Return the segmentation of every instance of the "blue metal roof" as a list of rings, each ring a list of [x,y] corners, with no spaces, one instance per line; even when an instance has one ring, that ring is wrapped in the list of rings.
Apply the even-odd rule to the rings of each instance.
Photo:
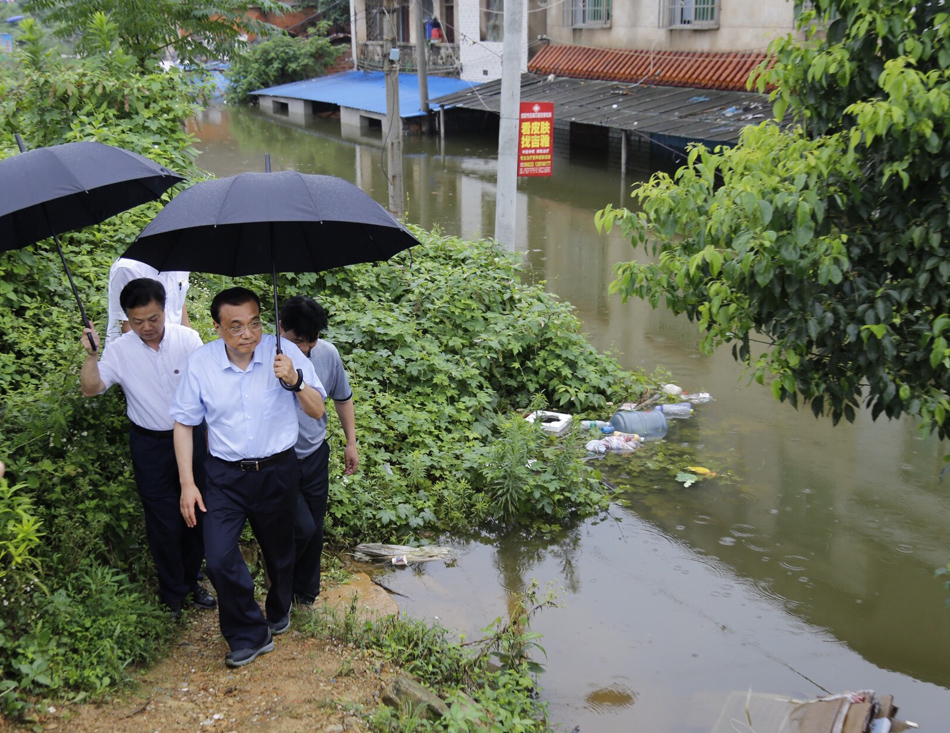
[[[251,92],[253,95],[282,97],[327,103],[386,115],[385,72],[352,70],[328,76],[281,85]],[[419,104],[418,76],[414,74],[399,73],[400,118],[424,116]],[[474,84],[452,78],[427,76],[428,94],[430,99],[470,89]]]

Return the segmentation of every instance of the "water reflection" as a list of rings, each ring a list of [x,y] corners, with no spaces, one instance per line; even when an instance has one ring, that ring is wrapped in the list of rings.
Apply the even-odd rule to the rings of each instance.
[[[698,353],[695,325],[638,302],[624,303],[607,292],[614,264],[634,255],[619,231],[598,237],[592,215],[606,203],[624,204],[618,172],[558,159],[554,179],[522,181],[518,194],[518,245],[536,278],[575,307],[596,347],[614,350],[627,368],[668,368],[685,389],[713,393],[716,401],[698,407],[692,419],[675,421],[661,450],[600,462],[607,479],[626,488],[627,507],[614,506],[608,517],[574,526],[546,539],[480,536],[457,543],[462,554],[454,568],[431,563],[422,569],[397,572],[386,584],[409,597],[403,609],[417,616],[438,618],[471,637],[497,617],[504,617],[533,578],[560,586],[563,608],[543,612],[534,624],[549,655],[542,683],[556,721],[568,730],[579,723],[584,731],[708,731],[730,691],[747,689],[805,696],[866,686],[893,695],[907,716],[940,731],[950,701],[950,616],[944,608],[944,592],[931,570],[950,561],[948,488],[937,481],[945,447],[919,436],[910,422],[875,423],[862,413],[854,425],[835,426],[775,402],[767,389],[749,388],[727,351],[708,357]],[[343,176],[385,204],[387,193],[380,142],[341,140],[334,122],[320,119],[302,129],[240,111],[208,111],[199,122],[201,165],[219,176],[263,168],[263,153],[271,153],[273,167]],[[407,141],[405,166],[408,220],[475,240],[492,232],[494,220],[494,140],[454,137],[441,149],[436,141]],[[686,488],[675,480],[676,472],[689,465],[707,466],[719,475]]]

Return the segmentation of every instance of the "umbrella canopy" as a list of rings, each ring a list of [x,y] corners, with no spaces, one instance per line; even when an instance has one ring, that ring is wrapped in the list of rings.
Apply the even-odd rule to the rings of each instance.
[[[185,178],[149,159],[130,151],[96,142],[74,142],[21,153],[0,161],[0,251],[19,248],[62,233],[99,223],[121,212],[158,198],[169,188]]]
[[[161,270],[187,270],[234,276],[272,273],[276,328],[278,316],[276,272],[318,272],[345,265],[385,260],[419,242],[391,214],[356,186],[338,177],[284,171],[273,173],[246,172],[234,176],[197,183],[176,196],[142,232],[123,256],[141,261]]]
[[[50,237],[54,240],[85,326],[91,327],[58,239],[58,234],[99,223],[121,212],[158,198],[170,187],[184,178],[149,159],[130,151],[96,142],[75,142],[27,151],[18,133],[15,137],[22,153],[0,161],[0,252],[21,248]],[[89,341],[94,350],[98,348],[90,333]]]
[[[160,270],[190,270],[232,276],[286,272],[317,272],[345,265],[384,260],[419,242],[379,204],[356,186],[337,177],[284,171],[273,173],[248,172],[195,184],[175,197],[141,233],[123,256],[145,262]]]

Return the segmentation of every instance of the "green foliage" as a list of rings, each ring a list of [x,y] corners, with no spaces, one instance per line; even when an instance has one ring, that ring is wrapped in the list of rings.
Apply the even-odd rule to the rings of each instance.
[[[540,610],[556,606],[553,592],[539,595],[537,580],[514,603],[509,619],[498,618],[487,628],[483,639],[461,644],[452,643],[445,628],[412,619],[390,617],[379,621],[361,620],[357,615],[357,598],[342,616],[322,607],[310,615],[304,628],[318,638],[330,639],[360,648],[377,650],[407,673],[421,680],[449,704],[449,714],[441,720],[423,720],[412,711],[395,711],[383,706],[375,712],[370,722],[372,730],[387,733],[399,731],[455,731],[487,730],[520,733],[546,731],[546,703],[538,703],[535,676],[542,668],[529,657],[530,650],[543,650],[537,641],[540,635],[530,631],[530,621]]]
[[[252,100],[248,93],[256,90],[322,75],[334,61],[340,52],[338,48],[331,45],[325,35],[327,24],[321,24],[313,35],[306,38],[295,38],[288,35],[278,35],[254,45],[245,51],[232,57],[230,65],[225,74],[229,82],[225,97],[229,103],[244,103]]]
[[[772,84],[776,117],[790,110],[800,125],[783,133],[772,122],[746,129],[735,149],[691,149],[687,165],[672,178],[661,173],[634,191],[639,212],[606,209],[598,214],[597,225],[609,228],[618,219],[635,244],[653,251],[655,262],[620,264],[612,289],[625,297],[640,296],[696,320],[704,334],[704,350],[732,343],[734,357],[751,368],[756,381],[769,384],[777,399],[810,406],[814,414],[852,421],[863,403],[874,417],[912,414],[943,439],[949,432],[950,353],[946,333],[950,320],[950,248],[947,237],[950,205],[950,17],[942,3],[817,0],[801,18],[808,40],[779,39],[772,46],[776,65],[756,78],[760,89]]]
[[[575,513],[597,512],[604,501],[580,452],[552,440],[522,419],[534,406],[545,405],[568,412],[602,417],[610,412],[609,404],[631,400],[644,390],[648,379],[623,371],[614,360],[597,353],[586,340],[573,310],[537,285],[522,284],[517,257],[488,242],[470,242],[413,229],[422,243],[388,262],[314,274],[284,275],[279,286],[283,294],[312,294],[329,310],[331,326],[326,336],[342,353],[353,386],[361,465],[357,475],[341,478],[339,461],[331,460],[331,493],[327,533],[335,541],[406,541],[434,531],[458,529],[490,519],[523,524],[560,522]],[[338,421],[330,419],[330,445],[341,445]]]
[[[0,484],[0,550],[19,560],[9,568],[3,560],[0,618],[0,702],[5,713],[27,715],[32,695],[93,693],[120,682],[126,665],[148,659],[167,630],[148,586],[153,580],[142,524],[142,515],[129,464],[124,399],[118,388],[92,402],[80,396],[78,378],[81,324],[61,263],[48,242],[0,253],[0,452],[16,487]],[[115,28],[103,17],[93,19],[88,40],[101,50],[82,61],[69,64],[46,51],[38,26],[29,19],[22,21],[25,43],[13,71],[0,70],[0,157],[16,153],[12,132],[20,131],[31,147],[80,140],[97,140],[139,152],[186,175],[197,175],[191,141],[181,125],[199,100],[200,90],[179,74],[141,74],[115,47]],[[104,329],[108,268],[158,210],[155,203],[117,216],[96,227],[60,236],[63,248],[90,318]]]
[[[85,34],[90,18],[99,13],[107,16],[119,29],[118,41],[124,51],[134,57],[139,68],[144,69],[170,54],[185,64],[196,64],[206,59],[227,59],[242,43],[241,34],[267,34],[273,32],[273,27],[248,16],[248,10],[259,7],[264,13],[283,13],[282,4],[269,0],[250,2],[244,0],[194,0],[184,3],[173,0],[150,0],[146,2],[129,2],[125,0],[30,0],[26,5],[27,12],[39,14],[62,37],[80,36],[79,47],[81,52],[87,52]]]
[[[25,484],[10,486],[5,479],[0,478],[0,583],[3,605],[7,605],[10,598],[15,597],[20,589],[29,581],[35,580],[35,574],[40,564],[33,553],[38,547],[43,534],[40,530],[42,523],[35,515],[31,499],[24,491]]]

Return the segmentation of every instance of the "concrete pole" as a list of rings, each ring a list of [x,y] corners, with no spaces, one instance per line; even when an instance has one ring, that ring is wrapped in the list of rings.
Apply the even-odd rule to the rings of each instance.
[[[351,51],[354,70],[358,70],[359,66],[358,49],[358,30],[356,9],[354,0],[350,0],[351,36]],[[365,12],[365,2],[364,4],[364,14]]]
[[[504,31],[502,65],[502,74],[496,205],[495,238],[512,251],[516,248],[517,148],[519,131],[521,62],[523,38],[523,0],[504,0]]]
[[[422,133],[428,135],[431,131],[429,109],[427,81],[427,56],[424,15],[420,3],[413,3],[417,20],[416,25],[416,53],[418,72],[418,79],[420,102],[420,109],[424,114],[422,125]]]
[[[384,143],[387,153],[387,166],[389,197],[389,211],[398,218],[402,218],[405,212],[403,182],[402,155],[402,129],[399,108],[399,51],[396,35],[395,25],[396,9],[395,0],[386,0],[386,21],[385,32],[387,55],[385,66],[387,110],[384,135]]]

